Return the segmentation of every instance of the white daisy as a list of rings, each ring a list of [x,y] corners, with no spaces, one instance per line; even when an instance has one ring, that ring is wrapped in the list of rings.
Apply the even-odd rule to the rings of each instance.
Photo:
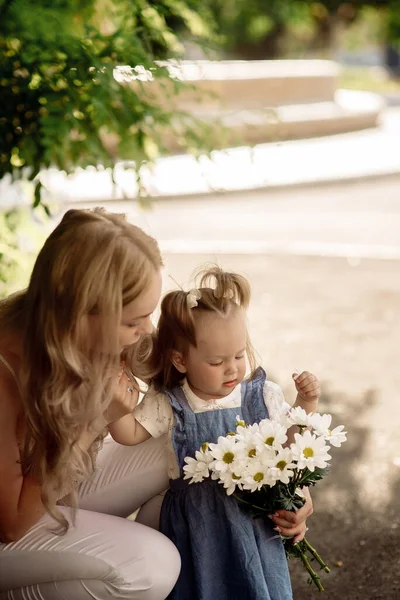
[[[314,471],[316,467],[321,468],[325,468],[331,457],[328,453],[329,447],[322,436],[318,437],[313,434],[307,429],[302,435],[297,433],[295,435],[295,443],[291,444],[290,449],[292,450],[293,460],[296,460],[298,469],[303,469],[307,467],[310,471]]]
[[[235,491],[236,487],[242,488],[242,475],[246,469],[246,465],[245,461],[238,461],[231,464],[231,469],[223,473],[219,473],[219,480],[223,485],[226,490],[227,495],[231,495]]]
[[[333,417],[329,414],[325,414],[315,413],[310,415],[309,423],[317,435],[323,435],[323,436],[327,435]]]
[[[258,439],[255,432],[258,432],[258,425],[253,425],[245,428],[240,426],[237,427],[237,432],[236,437],[237,441],[241,444],[243,455],[249,458],[253,458],[257,453],[257,445]]]
[[[273,486],[275,482],[274,478],[271,476],[270,467],[257,460],[251,460],[246,469],[246,473],[243,474],[242,479],[243,485],[243,489],[253,492],[260,489],[264,485],[268,485]]]
[[[316,413],[312,415],[310,420],[313,428],[316,434],[324,437],[327,442],[336,447],[340,447],[347,439],[347,433],[344,429],[343,425],[338,426],[332,430],[330,429],[332,418],[331,414],[322,414]]]
[[[258,432],[259,428],[259,424],[255,423],[255,424],[243,426],[241,423],[244,423],[239,421],[237,425],[236,431],[236,435],[237,439],[247,441],[252,438],[253,438],[256,433]]]
[[[341,425],[336,427],[332,430],[329,430],[327,435],[325,436],[325,440],[332,445],[336,447],[340,447],[347,439],[347,432],[343,430],[345,425]]]
[[[288,422],[292,425],[297,425],[302,427],[306,427],[310,425],[310,418],[313,413],[307,414],[304,409],[298,406],[299,407],[292,408],[288,411],[287,416]]]
[[[243,457],[243,451],[242,444],[236,440],[236,436],[220,437],[218,439],[217,443],[213,443],[209,444],[209,449],[213,458],[214,458],[213,468],[221,473],[223,473],[230,470],[230,466],[234,461]]]
[[[185,461],[187,464],[183,466],[184,475],[184,479],[191,479],[190,483],[197,483],[202,482],[204,478],[208,478],[210,474],[210,466],[213,460],[213,458],[208,450],[201,450],[195,452],[195,458],[189,457],[185,457]]]
[[[268,419],[265,419],[260,422],[259,427],[259,431],[255,435],[257,442],[257,448],[260,452],[265,445],[271,447],[275,449],[280,449],[285,442],[287,441],[286,428],[279,423],[272,421]]]
[[[292,460],[292,451],[288,448],[284,448],[279,452],[278,452],[273,460],[271,460],[271,474],[275,481],[280,481],[285,484],[288,484],[295,472],[292,470],[296,468],[296,464]]]
[[[276,457],[278,452],[282,450],[282,446],[276,449],[271,446],[265,444],[261,444],[263,445],[257,449],[257,453],[254,458],[259,461],[266,466],[270,466],[274,461]]]

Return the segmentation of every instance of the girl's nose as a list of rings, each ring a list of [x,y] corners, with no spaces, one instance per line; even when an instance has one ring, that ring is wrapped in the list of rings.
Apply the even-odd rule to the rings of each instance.
[[[231,360],[227,366],[226,371],[227,374],[234,373],[236,372],[236,362]]]

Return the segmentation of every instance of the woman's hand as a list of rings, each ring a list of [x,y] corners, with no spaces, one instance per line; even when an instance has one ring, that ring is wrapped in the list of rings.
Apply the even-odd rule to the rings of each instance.
[[[313,505],[310,493],[308,487],[301,490],[306,500],[305,504],[297,511],[278,510],[270,517],[276,526],[275,530],[284,536],[293,537],[293,543],[300,542],[304,537],[307,529],[306,526],[306,520],[313,512]]]
[[[138,385],[133,375],[129,375],[121,368],[118,376],[118,380],[113,400],[104,414],[107,424],[112,423],[127,415],[132,413],[138,402],[139,396],[139,390]]]

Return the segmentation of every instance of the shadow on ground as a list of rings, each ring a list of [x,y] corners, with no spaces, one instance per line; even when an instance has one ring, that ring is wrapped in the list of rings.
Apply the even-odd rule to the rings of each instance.
[[[359,402],[350,401],[343,403],[343,397],[339,398],[334,394],[321,397],[320,411],[332,413],[335,424],[345,424],[348,431],[348,441],[339,449],[333,449],[331,473],[312,490],[315,512],[309,522],[308,538],[332,569],[330,574],[321,574],[325,590],[322,596],[323,600],[400,600],[399,548],[400,518],[398,510],[400,494],[400,475],[393,462],[388,464],[386,451],[382,458],[382,468],[388,476],[383,490],[376,490],[370,502],[368,490],[373,488],[372,473],[376,472],[375,464],[370,467],[368,455],[371,444],[371,425],[360,425]],[[307,582],[307,577],[301,564],[290,560],[294,600],[304,600],[320,595]],[[378,396],[372,391],[367,391],[361,401],[365,414],[376,408]],[[374,463],[380,460],[379,452],[371,459]],[[339,415],[334,411],[337,405],[342,407]],[[381,495],[381,500],[376,507],[376,498]]]

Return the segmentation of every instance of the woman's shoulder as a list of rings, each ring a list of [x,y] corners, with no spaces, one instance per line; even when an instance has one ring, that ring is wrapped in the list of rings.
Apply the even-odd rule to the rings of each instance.
[[[3,414],[15,414],[17,418],[20,414],[22,409],[22,401],[19,390],[17,381],[16,368],[19,363],[19,358],[10,353],[2,351],[0,347],[0,409]]]

